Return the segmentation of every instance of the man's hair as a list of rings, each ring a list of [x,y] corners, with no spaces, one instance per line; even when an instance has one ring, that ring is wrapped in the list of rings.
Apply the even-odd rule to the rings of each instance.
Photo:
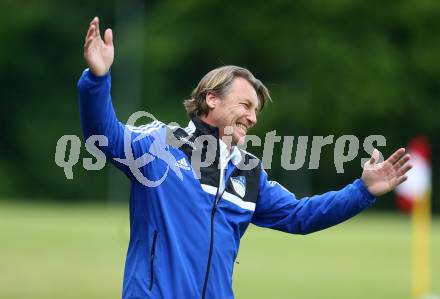
[[[235,78],[240,77],[246,79],[254,88],[257,94],[258,100],[258,111],[262,110],[267,101],[272,101],[268,90],[262,82],[254,77],[254,76],[248,69],[236,66],[230,65],[228,66],[223,66],[215,69],[206,74],[201,80],[197,86],[193,91],[190,99],[184,101],[184,105],[189,118],[197,117],[208,114],[209,108],[206,102],[206,94],[211,93],[220,98],[223,98],[229,90]]]

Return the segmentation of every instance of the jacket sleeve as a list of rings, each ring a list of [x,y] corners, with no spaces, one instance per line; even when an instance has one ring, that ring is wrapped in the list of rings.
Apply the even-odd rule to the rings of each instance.
[[[294,234],[307,234],[327,228],[342,222],[354,216],[363,210],[369,207],[375,202],[375,198],[366,188],[362,181],[359,178],[339,191],[332,191],[319,195],[298,199],[290,192],[278,183],[273,181],[269,181],[266,171],[262,170],[260,180],[260,189],[255,212],[252,221],[255,225],[274,229]]]
[[[149,136],[144,137],[141,142],[132,142],[139,135],[139,131],[131,129],[123,124],[117,118],[112,103],[110,91],[111,89],[111,76],[110,72],[101,77],[94,76],[87,68],[80,78],[78,84],[79,99],[80,121],[84,139],[86,139],[92,135],[104,135],[108,141],[108,145],[98,147],[105,155],[108,161],[112,163],[123,171],[127,176],[131,177],[131,173],[128,165],[117,161],[126,159],[126,151],[124,141],[124,133],[129,133],[129,147],[133,158],[139,157],[151,141]]]

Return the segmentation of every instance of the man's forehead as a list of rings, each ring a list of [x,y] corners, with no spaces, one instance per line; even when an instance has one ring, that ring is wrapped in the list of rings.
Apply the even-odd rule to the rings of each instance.
[[[244,100],[249,101],[256,106],[258,106],[258,97],[255,89],[251,83],[245,79],[240,77],[236,77],[238,78],[235,78],[232,84],[230,91],[230,93],[232,93],[241,100]]]

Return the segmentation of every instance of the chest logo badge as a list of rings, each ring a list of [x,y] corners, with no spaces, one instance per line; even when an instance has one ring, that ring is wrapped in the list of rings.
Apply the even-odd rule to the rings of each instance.
[[[245,196],[246,190],[246,178],[243,176],[239,176],[235,177],[231,177],[231,182],[234,189],[237,194],[242,198]]]

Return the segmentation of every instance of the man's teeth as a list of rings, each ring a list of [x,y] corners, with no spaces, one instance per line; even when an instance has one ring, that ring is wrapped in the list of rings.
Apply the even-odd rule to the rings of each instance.
[[[236,126],[245,132],[247,131],[247,127],[241,124],[236,124]]]

